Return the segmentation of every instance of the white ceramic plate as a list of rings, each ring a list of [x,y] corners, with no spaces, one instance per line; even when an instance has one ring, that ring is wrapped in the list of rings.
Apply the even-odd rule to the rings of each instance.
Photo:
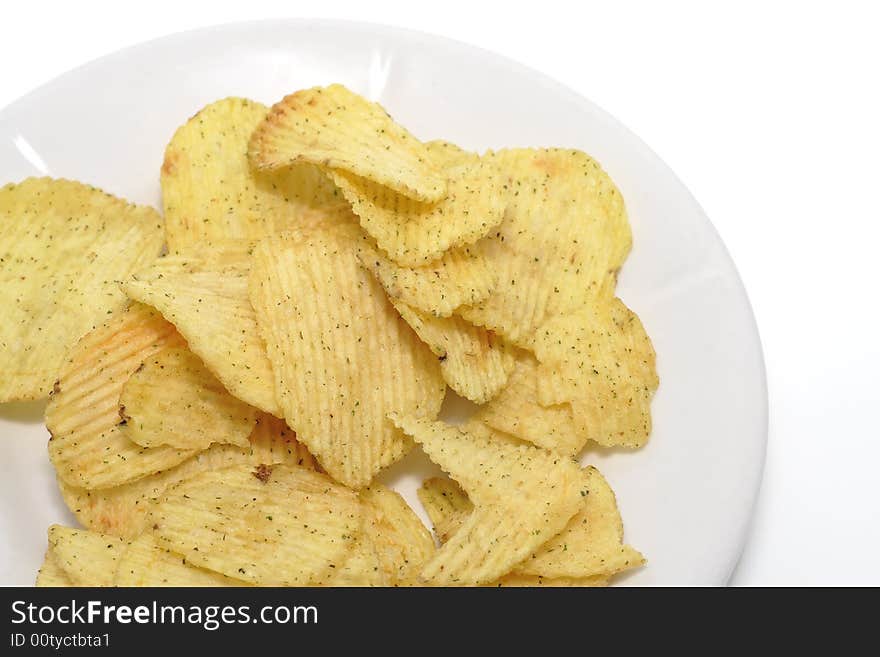
[[[639,452],[591,451],[584,456],[603,471],[617,492],[629,541],[648,555],[648,566],[619,580],[624,584],[715,585],[726,583],[741,553],[762,470],[767,428],[767,396],[760,344],[749,302],[730,257],[703,211],[670,169],[635,136],[593,104],[547,78],[499,56],[441,38],[379,26],[335,22],[277,21],[227,26],[181,34],[124,50],[64,75],[0,112],[0,184],[37,174],[82,179],[136,202],[159,205],[159,171],[165,145],[178,125],[206,103],[228,95],[246,96],[271,104],[292,90],[338,81],[384,104],[401,123],[423,139],[445,138],[472,150],[509,146],[562,146],[582,149],[597,158],[617,182],[627,202],[635,244],[620,278],[619,295],[642,319],[656,347],[661,384],[653,404],[654,430],[649,445]],[[74,522],[60,499],[46,453],[47,433],[42,423],[43,404],[0,405],[0,584],[31,584],[45,552],[45,529],[52,522]],[[423,469],[416,454],[387,475],[420,512],[414,493]]]

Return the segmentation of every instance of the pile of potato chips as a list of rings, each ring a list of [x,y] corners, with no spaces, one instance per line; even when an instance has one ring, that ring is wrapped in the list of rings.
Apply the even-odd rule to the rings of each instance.
[[[209,104],[177,130],[166,150],[161,176],[164,216],[76,182],[33,178],[0,190],[0,401],[48,398],[49,458],[65,501],[85,529],[52,526],[38,586],[394,586],[398,585],[599,586],[645,559],[625,542],[614,493],[599,471],[575,462],[587,443],[631,449],[644,445],[651,430],[650,402],[658,383],[652,345],[638,317],[615,297],[616,278],[632,243],[621,193],[597,162],[578,150],[516,148],[478,155],[446,142],[421,142],[377,105],[338,85],[297,91],[271,108],[235,97]],[[418,496],[435,529],[433,536],[402,497],[375,479],[417,444],[450,477],[425,480]],[[459,426],[437,420],[448,389],[478,405],[471,418]]]

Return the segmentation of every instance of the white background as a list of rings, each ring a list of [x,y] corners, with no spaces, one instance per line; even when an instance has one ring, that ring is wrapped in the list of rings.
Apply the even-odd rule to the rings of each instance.
[[[119,2],[25,2],[6,6],[0,28],[0,108],[64,71],[122,47],[173,32],[230,21],[278,17],[350,18],[403,26],[452,37],[504,54],[554,77],[608,110],[647,142],[674,169],[707,211],[729,248],[750,294],[764,345],[770,396],[770,436],[764,480],[750,539],[732,583],[741,585],[880,584],[880,335],[880,49],[880,17],[865,3],[731,3],[725,8],[697,2],[460,2],[324,1],[153,2],[129,5]]]

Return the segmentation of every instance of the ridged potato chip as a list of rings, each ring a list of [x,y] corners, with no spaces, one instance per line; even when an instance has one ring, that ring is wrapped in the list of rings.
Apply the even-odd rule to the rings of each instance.
[[[604,576],[598,576],[578,578],[547,578],[530,575],[511,574],[503,577],[493,583],[487,585],[501,588],[507,587],[604,587],[608,585],[609,578]]]
[[[103,325],[87,334],[74,346],[62,368],[46,409],[46,425],[50,433],[49,456],[60,480],[72,486],[90,489],[109,488],[142,478],[175,466],[195,454],[197,450],[183,450],[165,446],[145,448],[131,441],[120,431],[119,400],[123,385],[144,360],[167,346],[183,346],[183,341],[172,325],[167,322],[152,308],[139,304],[133,304],[124,310],[116,313]]]
[[[209,570],[190,565],[184,557],[160,546],[152,534],[144,534],[130,543],[119,559],[113,585],[120,587],[230,587],[247,586],[243,582]]]
[[[261,169],[277,169],[304,162],[330,169],[345,171],[375,182],[408,197],[424,202],[436,202],[446,196],[446,182],[440,169],[435,165],[427,148],[405,129],[396,123],[379,104],[371,102],[341,85],[335,84],[324,88],[318,87],[297,91],[273,106],[264,121],[257,126],[250,140],[248,152],[252,163]]]
[[[376,546],[365,533],[363,526],[360,533],[353,537],[352,546],[348,554],[339,565],[335,563],[325,579],[313,581],[310,586],[341,587],[376,587],[387,586],[389,583],[381,562]]]
[[[74,586],[72,581],[67,575],[61,565],[50,544],[45,554],[43,563],[38,572],[35,583],[35,587],[70,587]]]
[[[638,551],[623,543],[623,526],[613,491],[599,471],[592,467],[586,467],[581,474],[583,500],[579,510],[569,521],[563,530],[539,547],[526,559],[514,567],[510,576],[522,576],[521,586],[545,585],[566,586],[581,586],[584,578],[607,578],[617,573],[642,565],[645,559]],[[453,480],[438,478],[425,480],[418,493],[435,529],[438,540],[445,544],[466,523],[474,506],[460,487]],[[529,578],[541,579],[541,583],[529,583]],[[575,583],[564,583],[570,579]]]
[[[445,252],[439,260],[417,267],[405,267],[397,264],[376,247],[364,241],[358,254],[361,264],[377,278],[389,296],[419,310],[440,317],[449,317],[457,307],[468,304],[477,304],[488,296],[495,284],[495,274],[488,251],[488,238],[484,238],[472,244],[451,249]]]
[[[129,543],[125,539],[95,532],[70,528],[52,524],[48,531],[48,540],[58,564],[74,586],[91,587],[112,587],[119,559]]]
[[[565,403],[544,406],[538,402],[538,363],[530,353],[520,350],[516,355],[516,364],[506,384],[489,402],[478,409],[472,418],[493,428],[552,451],[571,456],[575,456],[582,450],[587,439],[575,423],[570,405]]]
[[[394,306],[402,317],[440,360],[440,367],[444,380],[459,395],[479,404],[487,402],[504,387],[515,364],[514,350],[506,342],[484,328],[475,326],[457,315],[446,318],[436,317],[413,308],[400,301],[392,301]]]
[[[361,509],[357,494],[326,476],[305,468],[280,465],[239,466],[199,474],[170,490],[150,514],[158,544],[184,556],[189,563],[253,584],[282,586],[305,585],[325,579],[335,565],[342,564],[351,552],[361,529]]]
[[[161,350],[143,362],[122,387],[119,410],[123,434],[142,447],[172,446],[181,449],[205,449],[214,443],[227,443],[245,447],[257,420],[257,409],[232,396],[206,367],[198,357],[186,348],[174,347]]]
[[[638,317],[617,298],[585,305],[575,312],[553,318],[544,323],[534,336],[533,349],[541,364],[537,373],[539,403],[546,405],[570,402],[575,425],[581,435],[603,446],[641,447],[647,440],[651,430],[650,402],[659,384],[654,349]]]
[[[133,205],[90,186],[62,179],[30,178],[18,183],[0,187],[0,305],[4,309],[0,329],[0,402],[43,399],[51,390],[67,351],[78,338],[104,321],[108,313],[123,308],[126,299],[115,283],[159,256],[164,242],[162,219],[153,208]]]
[[[420,267],[438,260],[450,249],[471,244],[488,234],[503,221],[508,202],[501,173],[495,161],[474,155],[445,168],[445,173],[448,178],[448,195],[438,203],[425,203],[408,198],[376,182],[341,171],[331,171],[331,176],[343,195],[349,202],[361,225],[393,262],[406,267]]]
[[[571,460],[528,445],[517,445],[464,431],[444,423],[421,419],[392,416],[395,422],[419,443],[429,457],[455,479],[470,495],[474,510],[422,570],[420,576],[423,581],[435,585],[476,585],[494,581],[506,573],[564,528],[581,505],[581,479],[579,467]]]
[[[510,149],[483,156],[500,167],[506,182],[508,207],[505,219],[496,231],[495,247],[502,252],[496,256],[498,279],[492,294],[479,304],[460,309],[462,315],[474,323],[494,330],[518,346],[527,347],[532,333],[548,318],[574,310],[594,296],[613,296],[617,272],[631,248],[631,232],[621,194],[598,163],[580,151],[553,149]]]
[[[248,298],[248,268],[238,261],[233,265],[185,257],[161,259],[149,269],[142,271],[122,284],[124,291],[131,298],[157,308],[187,340],[190,350],[196,354],[232,395],[259,409],[277,416],[282,415],[275,396],[273,374],[262,338],[258,332],[255,313]]]
[[[161,172],[161,184],[168,245],[172,253],[191,247],[199,247],[207,241],[230,238],[257,239],[290,228],[324,222],[336,212],[349,210],[328,177],[314,165],[304,164],[279,171],[256,171],[247,160],[247,145],[252,133],[268,114],[267,106],[245,98],[226,98],[207,105],[178,129],[166,149]]]
[[[217,444],[174,467],[120,486],[98,490],[89,490],[69,485],[58,479],[64,501],[80,523],[90,530],[131,538],[138,537],[148,526],[148,514],[153,505],[170,488],[200,473],[240,464],[256,465],[281,463],[315,469],[316,464],[312,456],[295,438],[295,434],[283,421],[262,413],[251,434],[249,447],[244,448],[228,445]]]
[[[366,527],[365,532],[375,547],[388,584],[395,586],[406,586],[414,584],[421,568],[435,553],[435,545],[430,533],[406,502],[398,493],[380,484],[374,484],[360,492],[360,496],[363,507]]]
[[[398,315],[379,284],[358,265],[353,244],[338,234],[318,230],[307,235],[274,237],[263,241],[255,251],[250,282],[251,300],[275,375],[275,390],[285,418],[327,472],[337,480],[356,489],[367,485],[378,471],[402,457],[412,444],[385,416],[391,411],[436,418],[446,390],[436,359]]]

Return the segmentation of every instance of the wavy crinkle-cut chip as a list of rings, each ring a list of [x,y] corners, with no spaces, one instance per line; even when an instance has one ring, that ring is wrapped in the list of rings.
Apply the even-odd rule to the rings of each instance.
[[[583,449],[586,439],[578,429],[574,421],[571,408],[569,404],[541,405],[538,400],[538,364],[533,355],[520,350],[516,355],[516,363],[505,387],[491,400],[476,411],[473,418],[495,429],[550,450],[574,457]]]
[[[35,582],[35,587],[70,587],[74,586],[73,582],[67,575],[54,552],[53,548],[50,544],[45,554],[43,563],[38,571]]]
[[[448,179],[448,195],[438,203],[426,203],[403,196],[380,184],[342,171],[331,171],[332,178],[351,206],[365,232],[370,235],[393,262],[406,267],[421,267],[440,259],[448,250],[474,243],[486,235],[502,222],[507,206],[507,197],[503,188],[503,178],[495,161],[474,155],[445,168]]]
[[[86,530],[75,529],[52,524],[48,531],[48,540],[58,564],[74,586],[93,587],[107,587],[112,586],[120,557],[128,545],[128,541],[119,537]]]
[[[542,582],[518,584],[524,586],[543,585],[576,586],[585,584],[564,584],[566,580],[580,581],[586,578],[607,578],[620,572],[643,565],[645,559],[638,551],[623,543],[623,525],[613,491],[599,471],[592,467],[586,467],[581,474],[581,489],[582,501],[579,510],[569,521],[563,530],[532,552],[528,558],[515,566],[509,576],[518,576],[526,583],[531,578],[543,580]],[[452,479],[432,478],[423,482],[418,494],[430,518],[439,541],[445,544],[466,523],[473,509],[473,505],[463,490]]]
[[[274,371],[276,394],[286,420],[326,471],[337,480],[356,489],[367,485],[378,471],[402,457],[412,444],[385,416],[391,412],[436,418],[446,390],[437,360],[397,314],[380,285],[358,265],[353,244],[341,236],[325,231],[316,231],[306,236],[268,238],[255,250],[250,282],[251,299]]]
[[[184,345],[183,341],[172,325],[165,321],[158,312],[147,306],[136,303],[115,314],[103,325],[84,336],[72,349],[63,365],[46,409],[46,424],[51,436],[49,443],[49,456],[60,480],[70,485],[90,489],[108,488],[136,480],[175,466],[195,454],[196,450],[184,450],[165,446],[145,448],[129,440],[120,430],[119,399],[124,384],[144,360],[166,347]]]
[[[496,257],[497,282],[492,294],[479,304],[460,309],[461,314],[474,323],[495,330],[515,344],[527,347],[531,333],[548,318],[580,307],[588,299],[595,295],[613,296],[617,274],[631,247],[631,233],[621,193],[598,163],[580,151],[555,149],[510,149],[483,156],[498,166],[503,174],[509,205],[503,222],[496,231],[495,246],[502,253]]]
[[[214,443],[224,443],[246,446],[257,419],[257,409],[232,396],[206,367],[198,357],[187,348],[166,348],[143,362],[123,386],[119,402],[119,413],[122,419],[122,431],[129,439],[144,447],[170,446],[182,449],[205,449]]]
[[[405,586],[414,584],[422,567],[435,552],[434,540],[428,530],[402,497],[396,492],[380,484],[374,484],[360,492],[365,518],[365,532],[377,550],[379,561],[389,584],[396,586]]]
[[[261,169],[277,169],[304,162],[325,168],[345,171],[375,182],[410,198],[425,202],[437,202],[446,195],[446,182],[442,172],[435,164],[427,147],[394,121],[382,107],[338,84],[301,90],[289,95],[271,108],[266,118],[256,128],[251,136],[248,150],[251,162]]]
[[[339,564],[335,564],[325,579],[311,582],[310,586],[339,587],[380,587],[389,585],[388,579],[381,563],[376,547],[366,534],[362,532],[353,539],[353,546],[345,559]]]
[[[489,295],[495,283],[495,276],[487,237],[472,244],[448,250],[436,261],[418,267],[406,267],[399,265],[389,258],[379,249],[364,243],[358,254],[361,264],[377,278],[391,298],[399,300],[419,310],[440,317],[449,317],[455,309],[463,305],[479,303]]]
[[[295,434],[283,421],[262,413],[250,436],[250,446],[243,448],[230,445],[217,444],[172,468],[117,487],[98,490],[88,490],[68,485],[59,479],[59,484],[64,501],[80,523],[92,530],[129,538],[138,537],[148,526],[148,514],[155,502],[170,488],[200,473],[240,464],[255,466],[262,464],[272,465],[278,463],[315,469],[316,463],[304,446],[295,439]]]
[[[124,282],[123,289],[131,298],[155,307],[171,322],[186,339],[189,347],[232,395],[259,409],[277,416],[282,414],[275,397],[272,371],[263,341],[258,332],[255,313],[248,298],[248,267],[179,257],[172,259],[160,259],[155,265]]]
[[[647,440],[651,430],[650,401],[659,384],[654,349],[638,317],[617,298],[587,304],[574,312],[550,319],[535,333],[532,347],[540,363],[537,374],[539,403],[548,405],[570,402],[573,420],[578,431],[582,436],[604,446],[641,447]]]
[[[0,187],[0,304],[3,308],[3,317],[0,321],[0,402],[43,399],[51,390],[67,351],[77,339],[105,320],[108,313],[125,307],[125,299],[116,282],[151,261],[161,252],[164,240],[162,219],[154,209],[130,204],[93,187],[62,179],[30,178],[21,182]]]
[[[502,576],[564,528],[581,504],[581,480],[579,467],[569,459],[526,444],[516,445],[508,441],[464,431],[441,422],[393,416],[394,421],[420,444],[430,459],[452,476],[469,494],[475,508],[461,526],[425,565],[420,574],[422,580],[433,585],[473,585],[491,582]]]
[[[144,534],[131,542],[119,559],[113,585],[120,587],[232,587],[247,586],[244,582],[189,564],[184,557],[159,545],[152,534]]]
[[[549,578],[608,576],[642,565],[646,560],[637,550],[623,543],[623,524],[612,488],[596,468],[588,467],[583,470],[583,502],[581,508],[568,524],[564,530],[544,544],[541,548],[517,567],[518,573]]]
[[[514,349],[492,332],[472,324],[456,315],[446,318],[436,317],[413,308],[400,301],[392,301],[398,312],[439,359],[442,375],[447,384],[459,395],[479,404],[487,402],[504,387],[515,364]]]
[[[261,465],[256,467],[240,466],[202,473],[171,489],[150,513],[158,545],[185,556],[189,563],[256,585],[301,586],[326,579],[331,570],[349,557],[361,529],[361,509],[357,494],[326,476],[302,467],[278,465]]]
[[[511,574],[503,577],[493,583],[486,585],[500,588],[509,587],[582,587],[586,588],[599,587],[607,587],[609,578],[605,576],[597,576],[578,578],[565,577],[561,578],[547,578],[533,575]]]
[[[258,171],[248,162],[247,145],[252,133],[268,114],[267,106],[245,98],[226,98],[207,105],[177,130],[166,149],[161,172],[161,182],[167,240],[172,253],[219,239],[257,239],[290,228],[332,221],[335,214],[348,211],[348,207],[329,178],[314,165],[304,164],[278,171]]]

